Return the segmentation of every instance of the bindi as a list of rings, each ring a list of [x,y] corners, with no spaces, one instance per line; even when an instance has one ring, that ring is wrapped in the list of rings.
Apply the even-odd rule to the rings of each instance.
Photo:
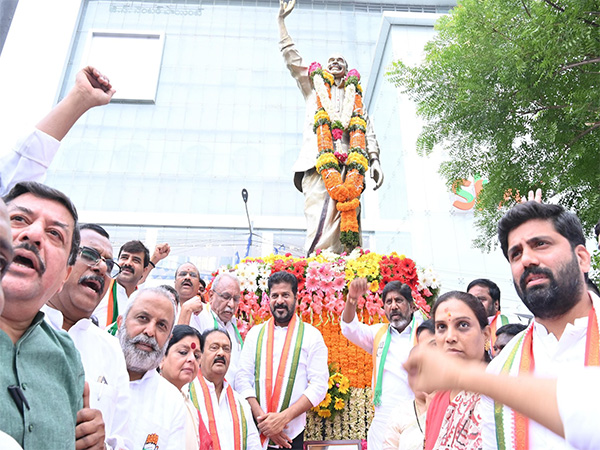
[[[190,345],[192,350],[194,350],[196,348],[196,344],[193,342],[192,341],[191,345]]]

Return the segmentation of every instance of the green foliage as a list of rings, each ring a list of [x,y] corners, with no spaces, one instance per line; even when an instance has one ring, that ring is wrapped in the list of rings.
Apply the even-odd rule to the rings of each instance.
[[[480,247],[490,248],[497,220],[514,199],[505,200],[507,190],[524,194],[531,189],[543,188],[545,198],[554,197],[564,206],[577,212],[587,230],[600,219],[600,0],[464,0],[436,24],[437,36],[427,44],[425,61],[419,67],[410,67],[399,61],[395,62],[387,74],[388,79],[416,102],[418,112],[427,122],[417,142],[417,152],[425,155],[440,147],[448,153],[448,160],[441,165],[440,172],[450,186],[457,180],[478,174],[489,180],[479,195],[476,213],[481,234],[476,242]]]

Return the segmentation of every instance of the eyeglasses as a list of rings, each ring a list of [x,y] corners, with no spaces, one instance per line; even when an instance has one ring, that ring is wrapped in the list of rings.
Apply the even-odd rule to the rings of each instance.
[[[199,277],[198,273],[194,272],[181,271],[177,273],[177,277],[184,277],[189,276],[190,278],[194,278],[198,279]]]
[[[224,293],[220,293],[214,290],[211,292],[213,292],[223,299],[227,302],[231,300],[232,299],[237,303],[240,301],[241,297],[240,295],[232,295],[226,292]]]
[[[101,256],[99,252],[93,248],[88,247],[84,246],[79,248],[79,254],[84,262],[90,267],[96,267],[100,262],[104,262],[107,268],[107,272],[111,278],[115,277],[121,272],[121,268],[115,261],[111,259],[107,259]]]

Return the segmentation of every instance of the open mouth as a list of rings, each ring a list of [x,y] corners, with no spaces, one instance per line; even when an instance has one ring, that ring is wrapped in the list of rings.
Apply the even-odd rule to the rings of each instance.
[[[192,287],[192,283],[189,281],[186,280],[182,282],[182,286],[185,286]]]
[[[32,259],[26,257],[22,255],[16,255],[13,260],[12,264],[31,269],[37,270]]]
[[[96,280],[92,279],[83,280],[80,284],[90,289],[96,293],[99,293],[102,289],[101,283],[100,283]]]

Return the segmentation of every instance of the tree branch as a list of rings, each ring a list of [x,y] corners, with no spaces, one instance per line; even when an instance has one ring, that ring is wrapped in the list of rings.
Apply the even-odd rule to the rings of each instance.
[[[567,144],[567,148],[570,147],[577,141],[583,137],[596,129],[600,128],[600,122],[597,122],[587,129],[578,134],[574,139]]]
[[[543,0],[544,2],[545,3],[554,8],[564,13],[565,9],[554,3],[549,0]],[[587,20],[583,18],[582,17],[583,22],[587,24],[595,27],[599,27],[600,25],[595,23],[595,22]]]
[[[559,69],[558,73],[559,73],[572,68],[584,65],[596,63],[600,63],[600,57],[596,58],[585,60],[575,63],[568,64],[560,69]]]
[[[532,17],[528,8],[524,0],[521,0],[521,2],[526,12],[529,17],[529,18],[533,18]]]

